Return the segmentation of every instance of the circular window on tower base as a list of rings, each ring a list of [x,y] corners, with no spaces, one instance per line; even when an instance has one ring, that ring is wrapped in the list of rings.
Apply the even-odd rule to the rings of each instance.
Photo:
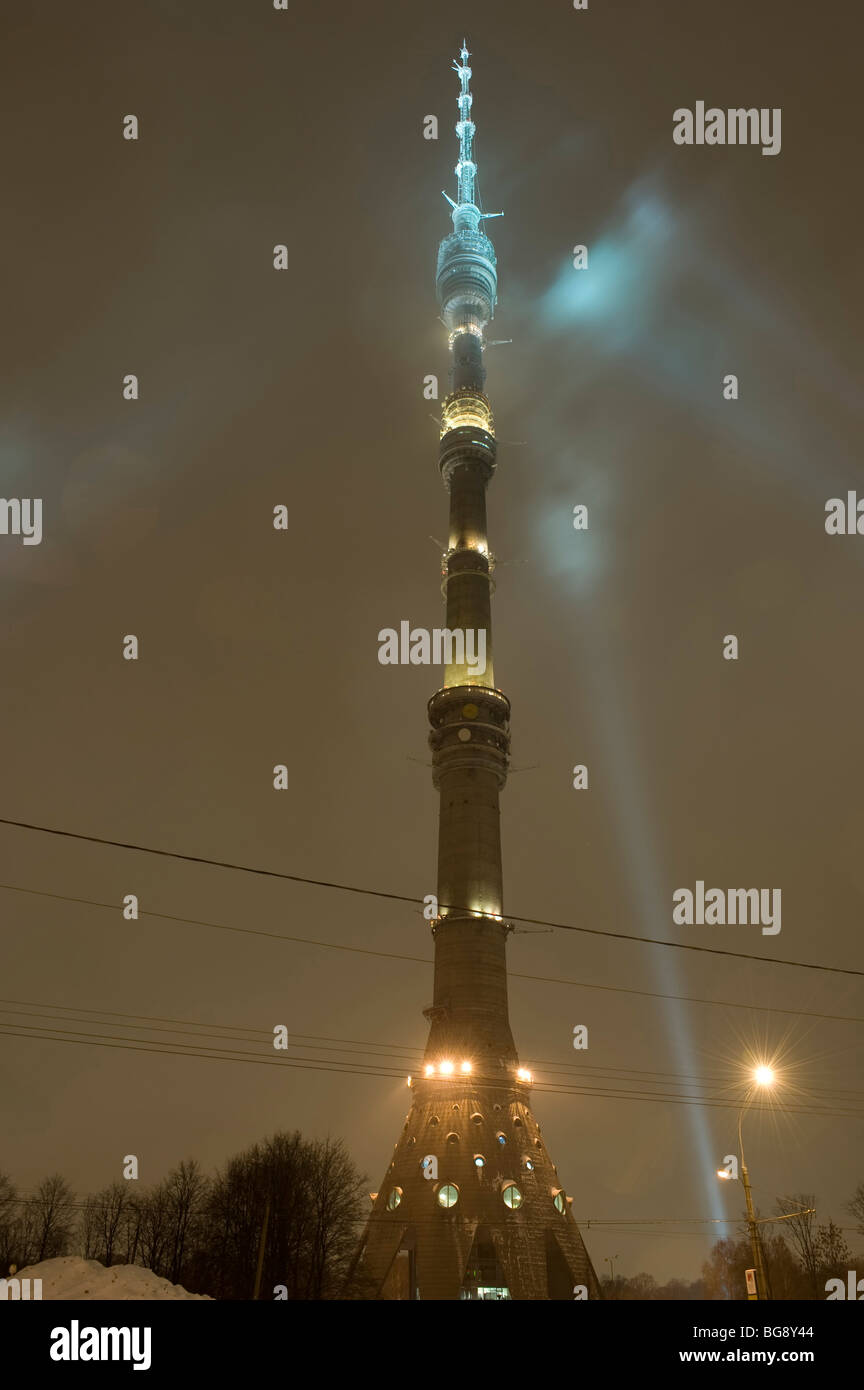
[[[515,1183],[509,1183],[503,1188],[502,1195],[504,1203],[511,1209],[516,1210],[522,1205],[523,1199],[522,1193]]]
[[[560,1214],[564,1214],[566,1207],[566,1199],[563,1190],[559,1190],[554,1193],[553,1200],[553,1204],[555,1208]]]
[[[437,1191],[437,1200],[439,1205],[448,1209],[453,1207],[457,1204],[459,1196],[458,1186],[451,1184],[445,1184]]]
[[[403,1193],[401,1187],[394,1187],[389,1194],[387,1201],[387,1208],[391,1211],[395,1211],[401,1203]]]

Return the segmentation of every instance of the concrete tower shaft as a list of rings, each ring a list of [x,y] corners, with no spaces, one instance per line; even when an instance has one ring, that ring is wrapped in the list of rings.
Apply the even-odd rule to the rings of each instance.
[[[465,661],[453,660],[446,666],[444,680],[446,688],[474,682],[494,689],[491,605],[493,560],[489,548],[486,517],[486,488],[494,457],[494,440],[488,439],[488,449],[478,445],[477,430],[469,427],[450,431],[442,441],[442,469],[449,481],[450,507],[448,550],[442,564],[447,629],[485,633],[485,669],[482,675],[471,675]]]

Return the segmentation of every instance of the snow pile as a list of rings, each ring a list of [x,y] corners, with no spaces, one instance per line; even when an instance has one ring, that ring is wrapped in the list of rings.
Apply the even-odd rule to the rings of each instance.
[[[120,1265],[107,1268],[97,1261],[83,1259],[74,1255],[46,1260],[18,1271],[16,1278],[42,1279],[42,1300],[144,1301],[149,1300],[210,1300],[209,1296],[193,1294],[140,1266]]]

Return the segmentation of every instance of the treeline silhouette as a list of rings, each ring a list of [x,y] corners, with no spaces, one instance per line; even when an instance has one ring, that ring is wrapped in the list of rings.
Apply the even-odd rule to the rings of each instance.
[[[109,1265],[140,1265],[192,1292],[228,1300],[249,1300],[254,1294],[259,1255],[262,1259],[259,1296],[263,1299],[318,1300],[339,1298],[368,1206],[364,1181],[340,1140],[307,1140],[298,1132],[282,1132],[256,1144],[231,1159],[212,1178],[205,1175],[195,1159],[179,1163],[160,1184],[142,1190],[136,1181],[119,1180],[80,1202],[59,1173],[43,1180],[34,1195],[21,1198],[6,1175],[0,1173],[0,1272],[5,1275],[11,1264],[21,1268],[56,1256],[75,1254]]]
[[[856,1270],[864,1278],[864,1254],[853,1255],[842,1230],[833,1222],[817,1223],[815,1194],[801,1193],[777,1199],[774,1215],[785,1219],[776,1225],[760,1222],[758,1229],[770,1298],[777,1301],[798,1300],[825,1300],[827,1280],[839,1278],[846,1284],[848,1270]],[[701,1278],[690,1283],[676,1278],[660,1286],[649,1273],[602,1278],[604,1298],[623,1301],[716,1300],[747,1301],[745,1271],[754,1265],[750,1238],[742,1218],[742,1234],[716,1241],[709,1257],[702,1265]],[[859,1183],[845,1209],[855,1218],[857,1234],[864,1235],[864,1182]]]
[[[278,1133],[232,1158],[212,1178],[204,1175],[195,1159],[179,1163],[161,1183],[143,1191],[134,1181],[117,1181],[80,1202],[59,1173],[43,1180],[34,1195],[21,1198],[6,1175],[0,1172],[0,1273],[13,1265],[20,1269],[60,1255],[77,1254],[105,1265],[138,1264],[192,1292],[227,1300],[248,1300],[254,1296],[260,1258],[259,1296],[263,1299],[316,1300],[371,1296],[355,1278],[346,1284],[367,1208],[365,1183],[340,1140],[311,1141],[296,1133]],[[852,1255],[842,1230],[832,1222],[817,1224],[815,1195],[804,1192],[777,1200],[774,1214],[787,1220],[757,1226],[772,1300],[825,1300],[827,1281],[857,1269],[864,1278],[864,1255]],[[716,1241],[697,1281],[673,1279],[661,1285],[648,1273],[602,1279],[604,1298],[626,1300],[747,1300],[745,1270],[754,1265],[750,1240],[743,1222],[741,1235]],[[845,1206],[864,1236],[864,1181]]]

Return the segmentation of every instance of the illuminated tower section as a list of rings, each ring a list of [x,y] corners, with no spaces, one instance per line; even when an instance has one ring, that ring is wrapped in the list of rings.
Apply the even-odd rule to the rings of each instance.
[[[355,1267],[356,1288],[362,1296],[385,1299],[572,1299],[577,1284],[598,1296],[596,1277],[530,1106],[531,1076],[519,1063],[509,1023],[505,944],[511,928],[504,918],[498,796],[505,785],[509,758],[509,700],[493,683],[491,618],[492,562],[487,536],[486,491],[496,466],[494,422],[485,389],[484,336],[498,301],[495,247],[481,228],[486,218],[477,199],[469,57],[464,41],[459,60],[457,199],[451,199],[453,231],[439,244],[436,291],[451,350],[450,388],[442,403],[439,465],[450,500],[449,542],[442,566],[448,632],[485,634],[486,669],[475,675],[455,642],[442,684],[428,702],[434,783],[440,796],[433,1000],[424,1013],[431,1025],[421,1075],[411,1079],[412,1104],[380,1192],[373,1195],[373,1208]]]

